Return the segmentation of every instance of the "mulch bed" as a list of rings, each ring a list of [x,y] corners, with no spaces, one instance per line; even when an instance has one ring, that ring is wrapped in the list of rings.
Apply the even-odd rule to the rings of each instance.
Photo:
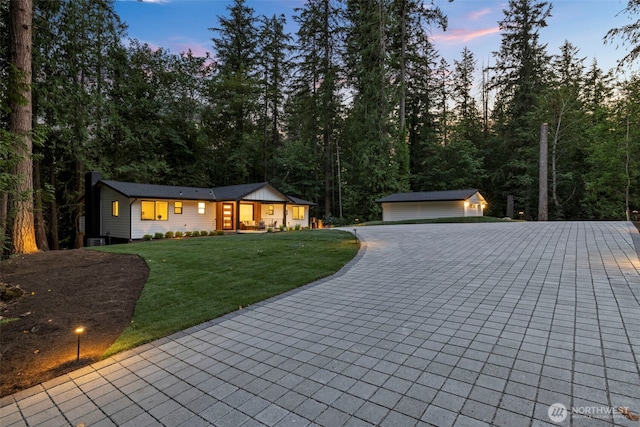
[[[118,337],[131,321],[136,303],[146,282],[149,271],[145,261],[136,255],[109,254],[85,249],[46,252],[20,256],[0,262],[0,297],[12,292],[22,293],[17,299],[0,298],[0,315],[4,321],[0,327],[0,397],[25,389],[97,361]],[[80,337],[80,360],[77,356],[77,337],[73,330],[82,325],[86,330]]]

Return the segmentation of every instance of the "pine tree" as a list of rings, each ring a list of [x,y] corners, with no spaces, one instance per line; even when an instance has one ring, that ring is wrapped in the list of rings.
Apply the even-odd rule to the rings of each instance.
[[[494,106],[493,117],[496,134],[494,153],[495,159],[498,163],[489,168],[494,174],[493,180],[497,185],[497,196],[502,200],[506,200],[508,194],[513,194],[517,203],[517,209],[526,211],[529,218],[537,208],[537,150],[540,123],[531,123],[531,114],[535,109],[537,100],[543,89],[545,69],[549,61],[546,52],[546,46],[539,43],[539,30],[547,26],[546,20],[550,16],[551,6],[547,1],[529,0],[509,0],[504,19],[499,23],[502,34],[501,49],[494,54],[496,58],[491,84],[497,94]]]
[[[618,61],[618,67],[621,68],[626,65],[630,65],[640,57],[640,43],[637,41],[640,40],[640,19],[632,23],[618,28],[611,29],[604,37],[605,43],[612,43],[617,39],[621,38],[623,40],[623,44],[630,44],[630,50],[623,58]],[[640,0],[628,0],[627,6],[624,11],[628,15],[631,17],[640,15]]]
[[[46,202],[48,214],[44,216],[48,223],[52,249],[59,248],[58,235],[64,236],[63,246],[72,247],[81,245],[78,219],[82,214],[81,196],[84,191],[84,174],[89,170],[103,165],[107,160],[102,156],[105,139],[105,125],[110,118],[109,92],[115,80],[113,69],[122,49],[121,41],[124,34],[124,27],[113,9],[113,1],[101,0],[92,2],[37,1],[38,31],[34,47],[34,113],[45,123],[49,130],[44,145],[40,164],[44,185],[52,193]],[[63,219],[64,223],[58,225],[58,219]]]
[[[292,65],[288,59],[289,53],[292,48],[290,36],[283,31],[287,21],[283,15],[278,16],[274,15],[270,18],[263,17],[260,32],[260,49],[259,60],[262,76],[262,112],[261,117],[263,132],[263,148],[262,152],[264,181],[270,181],[275,175],[274,155],[282,147],[282,111],[285,98],[285,88],[290,76]]]
[[[387,31],[389,23],[389,3],[385,0],[352,0],[347,3],[347,16],[349,23],[347,39],[346,64],[349,72],[348,78],[353,91],[353,101],[347,121],[346,145],[345,150],[349,185],[347,189],[349,208],[352,212],[360,211],[365,219],[380,217],[379,206],[374,203],[376,199],[395,191],[398,187],[398,165],[394,160],[392,137],[397,131],[397,123],[390,120],[394,110],[393,90],[391,90]]]
[[[339,193],[340,184],[336,176],[336,160],[339,154],[339,135],[341,126],[342,92],[344,76],[342,59],[344,30],[343,28],[344,12],[339,1],[333,0],[308,0],[303,8],[297,9],[294,18],[298,26],[295,76],[292,81],[291,98],[288,109],[289,123],[288,140],[296,147],[312,154],[306,158],[314,162],[303,169],[313,172],[311,176],[321,183],[322,189],[319,195],[311,199],[318,200],[322,215],[329,217],[336,214],[341,215],[341,207]],[[290,120],[294,117],[298,118],[295,124]],[[286,176],[290,176],[288,169]]]
[[[550,70],[545,89],[538,102],[540,113],[535,115],[540,123],[549,123],[549,140],[551,219],[571,219],[580,217],[580,207],[578,203],[583,195],[584,184],[583,179],[584,165],[587,123],[582,101],[584,82],[584,59],[578,59],[578,49],[567,41],[561,46],[559,54],[552,57]]]
[[[206,124],[216,167],[212,172],[211,180],[217,185],[255,181],[264,177],[257,168],[263,163],[261,157],[262,134],[259,130],[256,118],[261,110],[259,100],[261,93],[258,71],[258,32],[257,19],[252,8],[246,6],[244,0],[235,0],[228,9],[230,17],[219,17],[219,27],[210,29],[217,34],[212,40],[214,45],[218,71],[213,80],[209,97],[210,109],[207,115]]]

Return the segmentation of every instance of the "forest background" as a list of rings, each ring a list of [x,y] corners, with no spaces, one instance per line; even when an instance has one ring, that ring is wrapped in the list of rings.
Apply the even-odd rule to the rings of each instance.
[[[589,65],[569,39],[555,53],[539,42],[539,30],[552,24],[552,2],[533,0],[509,0],[500,25],[501,44],[490,65],[479,69],[473,52],[465,48],[451,65],[440,56],[430,38],[431,29],[447,27],[447,17],[428,0],[307,0],[293,17],[298,31],[288,35],[284,15],[259,16],[241,0],[229,1],[228,14],[211,20],[213,56],[197,57],[190,51],[177,54],[127,38],[127,28],[115,11],[113,0],[1,0],[0,23],[0,229],[4,253],[29,251],[22,234],[34,234],[38,250],[80,246],[79,218],[83,215],[84,173],[96,169],[109,179],[145,183],[207,187],[267,181],[286,193],[317,202],[316,215],[327,223],[342,224],[380,218],[379,198],[395,192],[479,188],[488,202],[487,215],[505,216],[508,195],[514,196],[514,216],[535,220],[538,210],[538,157],[541,123],[549,124],[549,218],[553,220],[626,219],[640,207],[640,79],[637,73],[621,71],[638,59],[640,21],[610,30],[604,41],[623,45],[618,70],[600,70],[596,58]],[[17,2],[31,15],[29,83],[20,78],[26,73],[16,63]],[[21,134],[15,130],[15,112],[29,104],[30,130]],[[625,13],[632,18],[640,15],[640,0],[629,0]],[[480,97],[473,94],[476,76],[482,76]]]

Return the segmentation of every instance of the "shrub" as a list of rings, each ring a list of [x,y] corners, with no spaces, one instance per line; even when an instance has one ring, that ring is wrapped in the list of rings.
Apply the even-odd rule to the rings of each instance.
[[[273,228],[274,227],[268,227],[267,230],[268,233],[272,233],[274,231]]]
[[[301,226],[300,224],[296,224],[295,226],[295,230],[299,230],[297,231],[301,230]]]
[[[165,234],[165,238],[173,238],[174,236],[174,232],[170,231],[167,231]]]
[[[192,232],[190,231],[186,231],[184,234],[185,237],[190,237],[192,236]]]
[[[150,234],[146,234],[143,236],[143,240],[149,241],[152,240],[153,236]]]
[[[183,235],[184,235],[182,231],[178,231],[175,233],[175,237],[183,237]]]
[[[211,230],[210,232],[209,230],[209,235],[212,236],[216,235],[217,234],[218,234],[216,230]]]
[[[209,232],[205,230],[201,230],[200,233],[201,236],[208,236],[209,234]]]
[[[197,230],[196,230],[192,232],[191,235],[191,236],[196,237],[200,235],[200,232]]]
[[[160,232],[156,232],[155,234],[154,232],[154,237],[152,238],[157,239],[163,239],[164,237],[164,233]]]
[[[284,224],[282,225],[279,226],[280,231],[286,231],[287,227]]]
[[[224,235],[224,231],[222,230],[217,230],[216,233],[218,235]]]

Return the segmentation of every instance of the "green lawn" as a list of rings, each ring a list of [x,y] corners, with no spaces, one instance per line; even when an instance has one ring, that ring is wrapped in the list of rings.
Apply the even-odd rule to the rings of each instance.
[[[335,230],[317,230],[259,234],[244,234],[206,237],[194,237],[177,240],[161,240],[96,248],[105,252],[139,254],[150,267],[150,275],[136,307],[132,323],[107,352],[106,356],[128,349],[225,314],[335,273],[356,255],[359,247],[351,233]]]

